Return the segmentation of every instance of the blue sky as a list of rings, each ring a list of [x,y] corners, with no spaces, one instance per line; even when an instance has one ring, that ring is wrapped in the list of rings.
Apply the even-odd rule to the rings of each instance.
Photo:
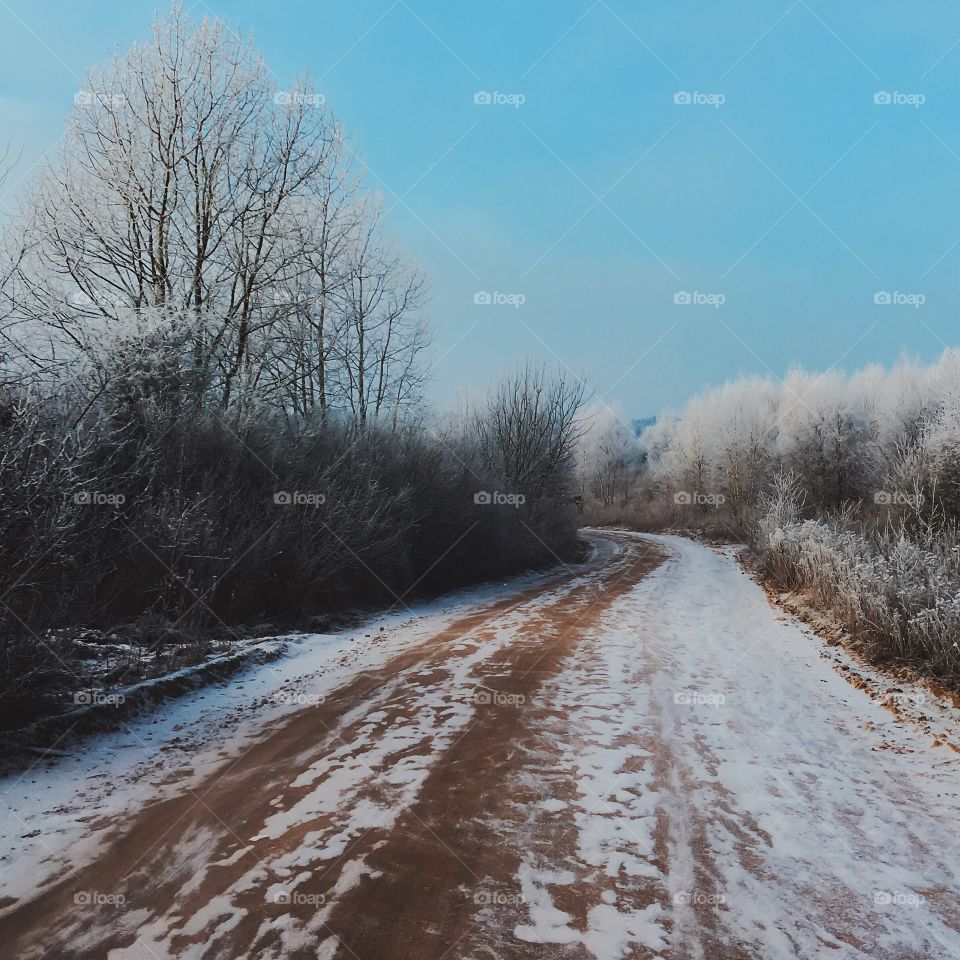
[[[960,247],[960,6],[936,2],[741,0],[735,5],[633,0],[456,3],[440,0],[352,0],[348,3],[215,1],[193,5],[194,15],[217,15],[254,36],[281,85],[308,71],[367,159],[371,184],[384,194],[393,231],[431,277],[437,364],[433,396],[442,406],[495,380],[503,369],[527,357],[570,368],[630,417],[678,405],[699,388],[748,371],[782,376],[791,365],[851,368],[894,361],[903,351],[927,361],[956,341]],[[57,140],[85,69],[146,34],[159,2],[137,0],[0,0],[0,138],[25,149],[19,175]],[[522,305],[473,302],[480,291],[520,296]],[[474,103],[479,91],[511,96],[523,103]]]

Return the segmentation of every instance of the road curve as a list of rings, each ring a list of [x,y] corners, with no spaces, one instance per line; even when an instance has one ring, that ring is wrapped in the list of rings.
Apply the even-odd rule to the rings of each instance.
[[[436,633],[347,680],[329,696],[264,727],[243,752],[185,787],[118,819],[107,846],[30,897],[0,909],[0,953],[11,956],[143,960],[238,958],[392,960],[584,958],[925,958],[960,955],[956,825],[960,820],[960,778],[955,757],[841,678],[819,640],[776,613],[731,555],[676,538],[593,531],[591,561],[467,611]]]

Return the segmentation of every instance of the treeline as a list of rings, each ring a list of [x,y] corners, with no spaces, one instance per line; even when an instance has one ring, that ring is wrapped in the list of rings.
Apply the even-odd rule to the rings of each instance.
[[[725,538],[749,541],[764,572],[785,588],[808,590],[818,605],[831,611],[871,656],[908,662],[957,682],[960,676],[960,535],[960,351],[948,350],[930,367],[904,361],[889,369],[874,366],[850,376],[792,371],[782,383],[756,377],[738,380],[694,398],[679,417],[664,417],[641,435],[649,465],[629,512],[638,527],[700,529]]]
[[[643,482],[647,455],[638,437],[655,419],[627,422],[611,407],[594,405],[583,410],[577,454],[577,482],[579,501],[585,522],[595,525],[623,523],[646,497]]]
[[[169,643],[226,625],[371,604],[400,605],[414,596],[573,556],[577,518],[570,491],[570,430],[578,392],[531,371],[509,379],[482,407],[443,430],[410,424],[398,429],[333,420],[296,421],[264,408],[244,418],[211,414],[187,420],[125,399],[116,409],[106,397],[73,428],[81,399],[8,397],[0,409],[0,586],[5,600],[0,613],[10,676],[36,663],[36,645],[50,628],[74,624],[109,628],[147,615],[150,623],[165,622]]]
[[[780,383],[767,379],[745,378],[695,397],[679,417],[663,417],[641,437],[650,459],[650,475],[667,506],[693,507],[693,511],[673,510],[675,516],[716,513],[739,529],[753,521],[773,478],[784,471],[793,474],[808,508],[823,513],[854,504],[876,518],[909,517],[923,523],[956,518],[960,512],[960,487],[956,482],[960,433],[960,352],[948,351],[930,368],[905,361],[888,370],[875,366],[848,377],[840,373],[810,374],[795,369]],[[690,495],[690,504],[674,504],[675,495],[682,492]]]
[[[365,192],[356,159],[321,97],[306,81],[280,91],[250,45],[213,20],[193,24],[177,6],[146,41],[91,74],[76,101],[61,154],[48,163],[4,229],[0,292],[4,379],[0,389],[0,635],[5,707],[80,672],[86,646],[109,639],[157,657],[232,632],[235,624],[376,604],[403,605],[413,596],[570,558],[577,548],[572,464],[582,388],[526,367],[507,377],[480,405],[435,423],[421,403],[429,365],[423,279],[385,234],[377,200]]]

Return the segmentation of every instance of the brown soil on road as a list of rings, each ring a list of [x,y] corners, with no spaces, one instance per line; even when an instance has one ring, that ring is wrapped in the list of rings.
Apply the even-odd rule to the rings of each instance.
[[[612,602],[634,587],[664,557],[658,546],[604,535],[605,555],[541,588],[501,601],[460,620],[429,641],[344,685],[321,706],[305,708],[263,734],[239,759],[211,773],[201,787],[149,806],[118,827],[117,836],[101,856],[0,918],[1,953],[10,957],[131,958],[351,957],[363,960],[458,957],[466,946],[477,956],[555,956],[557,947],[498,941],[508,933],[490,913],[508,917],[517,897],[518,852],[500,842],[498,823],[522,830],[526,809],[544,798],[522,787],[525,766],[557,762],[537,739],[547,706],[532,702]],[[553,846],[558,860],[574,840],[561,818],[549,835],[530,839]],[[589,955],[573,946],[566,956]],[[575,916],[577,903],[563,904]]]
[[[518,852],[503,845],[502,826],[522,818],[525,808],[546,798],[531,790],[518,793],[513,782],[519,770],[535,756],[541,765],[556,759],[538,751],[538,731],[548,710],[530,703],[547,678],[554,676],[577,644],[590,636],[590,630],[603,611],[662,560],[661,552],[645,546],[598,584],[571,592],[524,628],[511,645],[484,663],[481,676],[485,687],[496,692],[495,702],[481,707],[475,719],[430,775],[418,800],[389,834],[374,840],[367,864],[377,876],[368,878],[337,903],[329,921],[342,943],[336,956],[427,960],[458,954],[454,944],[488,946],[495,956],[543,956],[545,947],[491,940],[491,931],[478,916],[478,907],[517,904],[520,892],[516,885]],[[561,826],[548,839],[555,857],[561,860],[574,841]]]

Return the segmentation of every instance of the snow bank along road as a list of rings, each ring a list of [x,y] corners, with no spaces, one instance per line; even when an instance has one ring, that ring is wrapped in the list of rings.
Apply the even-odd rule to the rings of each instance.
[[[351,958],[355,960],[455,958],[934,958],[959,956],[960,779],[956,754],[846,681],[834,668],[838,654],[773,608],[731,555],[676,538],[592,532],[593,556],[582,567],[464,594],[373,625],[364,639],[302,640],[280,666],[260,667],[238,684],[194,695],[125,732],[87,745],[84,754],[0,783],[5,802],[0,899],[0,955],[21,958]]]

